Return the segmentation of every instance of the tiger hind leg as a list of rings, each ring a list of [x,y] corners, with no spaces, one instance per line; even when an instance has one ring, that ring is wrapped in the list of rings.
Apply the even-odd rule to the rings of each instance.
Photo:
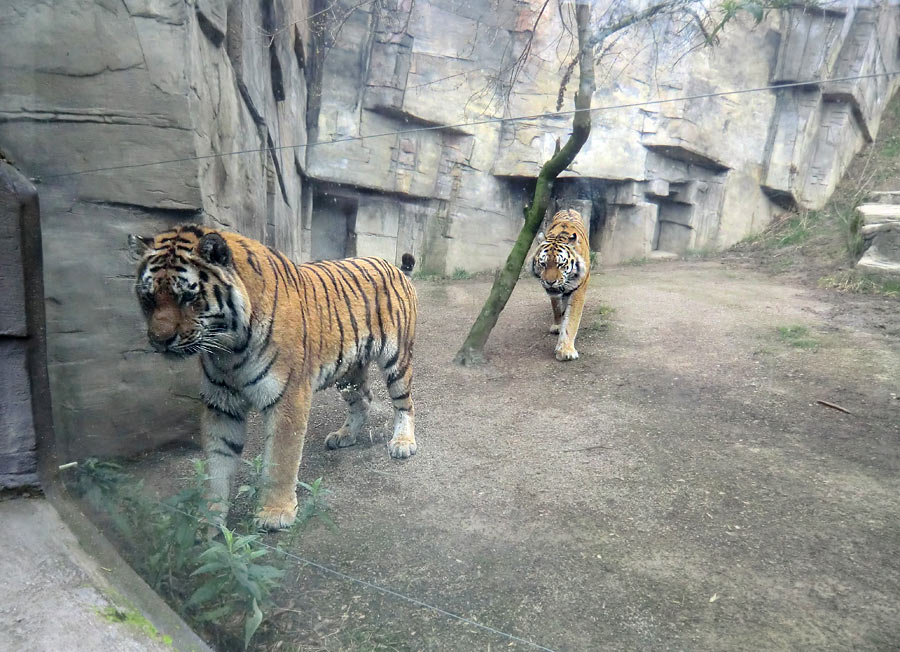
[[[412,352],[408,345],[400,344],[397,353],[387,360],[382,366],[385,381],[394,409],[394,420],[393,435],[388,445],[390,455],[394,458],[407,458],[416,453],[417,447],[414,432],[414,408],[411,396],[412,374]]]
[[[349,373],[337,384],[340,392],[347,403],[349,411],[344,423],[338,430],[331,433],[325,439],[326,446],[330,449],[348,447],[356,444],[358,436],[362,431],[366,423],[373,395],[368,383],[368,364]]]

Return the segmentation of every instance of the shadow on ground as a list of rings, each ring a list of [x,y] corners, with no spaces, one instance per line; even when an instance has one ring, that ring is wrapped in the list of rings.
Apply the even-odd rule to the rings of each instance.
[[[408,462],[390,460],[384,444],[387,401],[373,417],[372,441],[339,451],[326,451],[323,438],[343,422],[343,402],[334,390],[316,397],[301,472],[303,481],[323,476],[337,528],[313,527],[292,545],[296,554],[554,650],[894,650],[900,648],[900,473],[900,329],[897,300],[872,297],[851,298],[785,284],[716,262],[654,264],[616,269],[593,277],[579,342],[580,360],[568,364],[554,361],[548,302],[533,282],[518,286],[487,347],[490,365],[468,370],[450,362],[489,289],[487,281],[419,283],[420,311],[415,384],[419,453]],[[534,648],[298,564],[275,601],[281,606],[255,644],[262,650],[469,650]],[[137,466],[161,484],[187,475],[189,453],[170,452],[143,459]],[[850,415],[817,402],[842,406]]]

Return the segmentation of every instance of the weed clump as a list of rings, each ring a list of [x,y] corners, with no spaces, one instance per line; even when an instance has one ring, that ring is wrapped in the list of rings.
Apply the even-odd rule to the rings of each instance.
[[[223,526],[218,526],[220,536],[211,539],[208,535],[218,514],[211,512],[206,497],[207,476],[204,461],[194,460],[193,473],[184,488],[173,496],[156,501],[148,495],[141,481],[137,481],[114,462],[89,458],[77,467],[72,489],[111,522],[133,567],[171,606],[195,627],[212,628],[221,645],[246,649],[272,605],[271,596],[280,586],[284,571],[279,565],[280,557],[267,561],[278,549],[265,544],[259,533],[242,534]],[[325,500],[328,490],[323,487],[321,477],[312,483],[300,483],[308,494],[298,514],[297,524],[290,531],[295,538],[302,525],[316,517],[333,528]],[[263,465],[260,457],[249,462],[251,482],[240,487],[236,499],[256,500]],[[242,525],[247,531],[253,530],[249,520]]]

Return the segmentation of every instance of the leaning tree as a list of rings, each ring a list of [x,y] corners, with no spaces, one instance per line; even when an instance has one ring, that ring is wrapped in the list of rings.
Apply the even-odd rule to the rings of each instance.
[[[717,43],[719,34],[725,25],[741,13],[749,14],[758,25],[771,10],[801,5],[815,7],[815,0],[800,2],[792,0],[722,0],[716,3],[705,0],[666,0],[624,15],[607,11],[597,25],[591,25],[591,0],[576,0],[575,13],[578,49],[561,79],[557,110],[560,109],[566,86],[575,67],[579,68],[579,83],[574,99],[575,109],[572,113],[572,132],[568,139],[541,168],[537,178],[532,200],[525,208],[525,221],[504,265],[497,273],[489,295],[454,360],[459,365],[473,365],[484,361],[483,348],[518,280],[525,260],[549,205],[555,180],[573,161],[591,134],[591,102],[595,87],[594,60],[603,53],[611,40],[630,28],[662,19],[674,20],[695,26],[700,37],[686,46],[686,51]],[[537,21],[531,35],[512,69],[511,81],[507,85],[507,94],[512,93],[515,80],[530,52]],[[550,1],[546,0],[538,13],[538,22]]]

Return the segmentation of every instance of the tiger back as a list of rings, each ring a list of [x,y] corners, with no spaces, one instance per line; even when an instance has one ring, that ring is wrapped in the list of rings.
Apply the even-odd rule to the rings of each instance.
[[[557,360],[564,361],[577,359],[579,355],[575,347],[575,341],[581,320],[590,274],[590,251],[588,235],[581,216],[576,210],[568,209],[556,213],[551,220],[545,233],[538,236],[541,241],[532,259],[532,272],[538,278],[550,299],[553,317],[549,332],[559,334],[554,354]]]
[[[135,288],[147,322],[149,343],[159,352],[178,357],[198,356],[202,374],[200,393],[204,404],[201,422],[208,461],[210,499],[224,521],[230,494],[230,485],[246,440],[248,413],[252,410],[262,413],[265,433],[262,499],[256,522],[272,530],[290,525],[295,519],[297,503],[295,486],[304,443],[312,392],[337,384],[350,409],[343,425],[325,439],[329,449],[353,445],[364,426],[373,395],[368,385],[368,365],[375,360],[382,371],[394,407],[394,432],[388,446],[391,457],[406,458],[416,453],[413,404],[411,394],[413,346],[417,315],[416,293],[406,274],[381,258],[362,258],[295,264],[276,250],[238,234],[187,224],[149,238],[129,237],[131,248],[140,257]],[[405,254],[404,267],[411,270],[415,259]]]

